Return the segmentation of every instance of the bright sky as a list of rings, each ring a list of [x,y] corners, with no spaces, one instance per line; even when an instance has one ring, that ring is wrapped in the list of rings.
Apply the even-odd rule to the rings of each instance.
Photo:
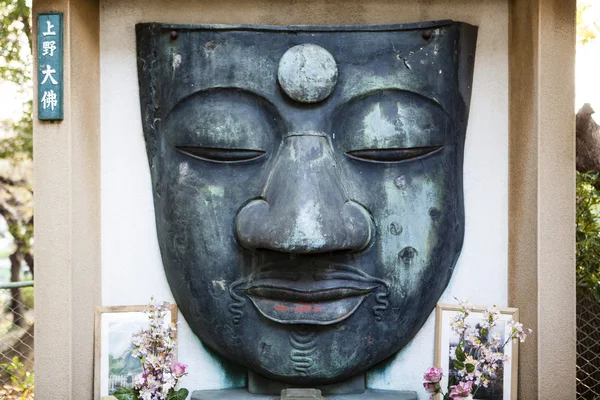
[[[17,120],[20,118],[23,103],[24,103],[26,95],[19,93],[19,89],[17,85],[11,82],[5,81],[0,81],[0,122],[8,119]]]
[[[578,110],[585,103],[591,103],[592,107],[597,111],[596,115],[600,115],[600,37],[598,37],[584,45],[577,45],[576,71],[576,101],[575,108]],[[585,4],[589,7],[583,13],[582,18],[584,24],[594,25],[594,23],[600,25],[600,1],[596,0],[579,0],[579,4]],[[600,118],[596,118],[599,123]]]

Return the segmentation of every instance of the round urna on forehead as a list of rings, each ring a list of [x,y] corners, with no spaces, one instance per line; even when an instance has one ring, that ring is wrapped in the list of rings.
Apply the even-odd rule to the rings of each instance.
[[[278,79],[281,86],[285,93],[293,100],[303,103],[313,103],[321,101],[328,97],[332,92],[337,82],[338,72],[336,61],[332,55],[324,48],[314,44],[302,44],[291,48],[283,55],[280,61],[278,71]]]

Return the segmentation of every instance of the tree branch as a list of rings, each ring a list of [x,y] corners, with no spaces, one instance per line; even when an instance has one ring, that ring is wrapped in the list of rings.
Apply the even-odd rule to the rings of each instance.
[[[588,102],[578,111],[576,118],[576,169],[580,172],[591,172],[600,173],[600,127],[596,123],[592,117],[594,111]]]
[[[12,186],[15,187],[24,187],[28,188],[29,186],[28,182],[24,179],[14,180],[0,175],[0,183],[6,185]]]

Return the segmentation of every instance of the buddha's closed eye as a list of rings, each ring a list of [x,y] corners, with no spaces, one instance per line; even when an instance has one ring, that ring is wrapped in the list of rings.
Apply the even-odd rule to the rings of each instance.
[[[427,147],[404,148],[378,149],[368,149],[349,151],[345,154],[350,158],[362,161],[374,163],[399,163],[422,158],[430,156],[439,152],[443,149],[443,146],[429,146]]]
[[[259,150],[238,149],[203,147],[185,146],[176,146],[175,148],[181,153],[196,159],[199,159],[211,162],[228,163],[236,163],[254,160],[258,159],[264,156],[267,152]]]

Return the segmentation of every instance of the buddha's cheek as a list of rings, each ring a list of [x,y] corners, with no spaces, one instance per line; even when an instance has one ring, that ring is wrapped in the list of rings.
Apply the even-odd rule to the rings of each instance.
[[[423,290],[426,285],[431,285],[436,274],[445,275],[452,265],[453,258],[449,253],[450,248],[455,241],[452,235],[452,226],[458,222],[458,215],[453,199],[456,195],[456,185],[452,184],[454,177],[444,171],[444,166],[450,162],[442,157],[433,157],[425,162],[428,167],[408,176],[406,170],[387,170],[380,186],[380,207],[372,211],[377,221],[377,246],[380,277],[390,282],[393,298],[401,299],[415,295]]]

